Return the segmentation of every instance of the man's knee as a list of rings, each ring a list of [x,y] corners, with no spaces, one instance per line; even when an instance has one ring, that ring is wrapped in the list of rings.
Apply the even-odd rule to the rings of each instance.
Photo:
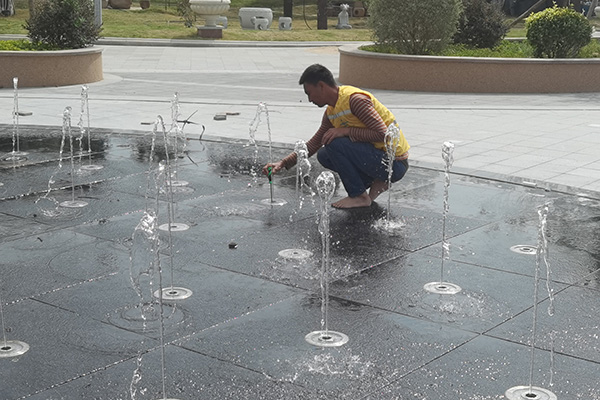
[[[327,145],[324,148],[331,152],[336,153],[341,153],[348,145],[352,143],[350,139],[346,137],[339,137],[334,139]]]
[[[317,151],[317,159],[320,164],[328,168],[331,164],[330,158],[326,147],[323,147]]]

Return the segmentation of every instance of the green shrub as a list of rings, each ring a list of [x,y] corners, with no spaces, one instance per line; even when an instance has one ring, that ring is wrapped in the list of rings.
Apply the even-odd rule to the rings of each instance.
[[[52,46],[44,44],[39,44],[35,45],[28,40],[23,39],[19,40],[4,40],[0,41],[0,50],[9,51],[30,51],[41,50],[39,51],[48,50],[58,50],[57,46]]]
[[[463,0],[463,11],[460,15],[456,34],[452,37],[455,44],[463,44],[471,47],[482,48],[492,48],[498,45],[509,30],[503,11],[498,3],[487,0]]]
[[[462,8],[462,0],[438,0],[434,1],[412,0],[369,0],[369,11],[370,15],[369,24],[373,31],[375,42],[384,45],[389,46],[404,54],[430,54],[438,52],[447,46],[456,31],[458,18]]]
[[[25,28],[29,31],[28,35],[33,44],[43,43],[63,49],[83,48],[93,44],[98,39],[101,28],[95,25],[94,14],[94,3],[89,0],[42,0],[36,4],[35,11],[32,17],[26,21]]]
[[[577,57],[581,49],[591,41],[592,28],[588,20],[581,14],[572,9],[564,8],[560,8],[556,6],[533,14],[526,19],[526,36],[534,51],[534,56],[540,58],[570,58]]]

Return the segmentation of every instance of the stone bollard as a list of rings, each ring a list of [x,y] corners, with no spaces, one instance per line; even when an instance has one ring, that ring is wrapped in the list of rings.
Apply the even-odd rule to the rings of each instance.
[[[279,30],[291,30],[292,26],[292,18],[288,17],[280,17],[279,20]]]

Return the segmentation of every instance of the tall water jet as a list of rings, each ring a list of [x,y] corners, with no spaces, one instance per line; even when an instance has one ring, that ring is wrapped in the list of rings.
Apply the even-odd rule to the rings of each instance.
[[[86,171],[93,171],[103,169],[102,165],[92,164],[91,129],[90,124],[89,98],[88,93],[89,89],[87,85],[82,85],[81,89],[80,104],[80,116],[78,124],[80,131],[80,135],[78,139],[80,151],[79,154],[80,162],[84,152],[83,147],[83,141],[84,137],[87,137],[87,142],[88,164],[80,166],[80,169]]]
[[[260,102],[257,107],[255,115],[253,119],[249,125],[249,141],[248,145],[254,147],[254,156],[253,163],[251,167],[250,173],[253,179],[253,183],[256,184],[258,180],[258,146],[256,140],[256,134],[261,124],[262,120],[261,118],[264,113],[266,118],[268,127],[269,149],[269,154],[268,163],[272,162],[271,151],[271,137],[269,116],[268,112],[268,108],[266,104],[262,102]]]
[[[386,131],[385,138],[386,153],[386,157],[382,161],[386,166],[388,174],[387,180],[388,192],[388,204],[386,216],[388,225],[389,227],[390,221],[391,199],[391,192],[393,168],[393,164],[395,160],[396,154],[397,149],[399,145],[400,135],[400,129],[395,122],[389,125]]]
[[[2,340],[0,343],[0,358],[7,358],[16,357],[21,355],[25,353],[29,350],[29,345],[24,342],[16,340],[7,340],[6,333],[7,331],[5,325],[4,314],[2,300],[0,295],[0,318],[2,333]],[[0,294],[1,296],[1,289]]]
[[[297,158],[296,167],[296,197],[299,201],[299,209],[302,208],[304,198],[303,197],[304,188],[308,189],[312,197],[313,193],[308,181],[310,177],[311,168],[311,164],[308,158],[309,151],[306,144],[302,139],[296,142],[294,150]]]
[[[173,261],[174,257],[173,244],[173,231],[183,231],[189,229],[188,224],[174,223],[174,214],[173,207],[174,201],[172,187],[172,175],[170,167],[170,163],[168,143],[168,137],[162,117],[158,116],[154,126],[154,135],[160,126],[162,130],[165,149],[165,160],[159,164],[159,168],[165,169],[164,178],[160,180],[160,174],[157,182],[159,185],[164,182],[164,189],[167,195],[167,214],[168,222],[159,226],[160,230],[167,231],[168,237],[169,256],[171,273],[171,283],[170,287],[157,290],[153,295],[158,298],[173,301],[186,299],[192,295],[192,291],[186,288],[174,286],[174,265]]]
[[[170,186],[178,189],[171,189],[174,191],[187,191],[183,187],[189,185],[188,181],[178,179],[178,160],[183,157],[186,151],[187,143],[183,129],[181,129],[178,123],[180,116],[180,111],[179,94],[175,92],[171,101],[171,126],[168,132],[174,132],[174,143],[175,141],[174,150],[175,164],[172,168],[172,177],[169,183]],[[182,143],[180,149],[179,143]]]
[[[156,211],[146,210],[132,237],[133,245],[130,257],[130,278],[134,289],[142,301],[140,307],[142,318],[146,318],[145,313],[149,310],[154,311],[153,302],[145,303],[140,281],[141,276],[146,275],[150,280],[150,287],[152,287],[155,277],[158,277],[158,292],[163,292],[162,271],[160,256],[160,241],[157,226],[159,203],[159,190],[157,186],[156,197]],[[159,331],[161,362],[161,379],[163,399],[167,399],[166,394],[166,377],[164,327],[164,306],[162,296],[158,296],[158,309]],[[137,365],[129,388],[131,399],[135,400],[137,392],[137,385],[142,379],[141,373],[142,351],[137,355]],[[162,161],[158,167],[156,182],[165,181],[165,165]],[[143,259],[134,262],[139,255],[135,253],[138,240],[147,244],[145,250],[140,253]]]
[[[329,216],[330,202],[335,190],[335,176],[329,171],[325,171],[320,174],[316,180],[317,191],[321,200],[320,209],[319,230],[322,240],[322,258],[320,280],[322,299],[321,310],[322,314],[321,323],[321,330],[311,332],[304,337],[307,342],[316,346],[325,347],[337,347],[347,343],[349,339],[347,335],[339,332],[329,330],[328,323],[329,293],[330,263],[330,245]]]
[[[461,287],[453,283],[445,282],[444,277],[444,261],[450,258],[449,255],[450,243],[448,242],[446,228],[447,215],[449,211],[449,204],[450,168],[453,163],[453,158],[454,144],[451,142],[444,142],[442,146],[442,157],[445,163],[444,197],[443,204],[442,231],[442,254],[440,274],[440,282],[431,282],[424,285],[424,289],[429,292],[437,294],[455,294],[461,291]]]
[[[269,151],[268,156],[268,162],[272,164],[272,140],[268,106],[264,103],[260,102],[257,107],[256,113],[253,119],[250,123],[249,132],[249,141],[248,146],[254,146],[254,155],[252,165],[250,168],[250,174],[252,178],[252,182],[249,186],[258,184],[258,168],[259,170],[258,161],[258,145],[256,141],[256,134],[262,122],[262,116],[264,113],[266,119],[268,138],[268,147]],[[288,202],[282,199],[277,199],[273,197],[273,183],[271,170],[268,171],[267,177],[269,182],[270,194],[270,198],[261,200],[261,203],[272,205],[283,205]]]
[[[185,231],[189,229],[189,225],[183,223],[175,222],[174,210],[175,208],[174,194],[173,175],[171,163],[171,159],[169,155],[169,136],[162,117],[158,116],[154,124],[152,133],[154,141],[160,127],[164,144],[166,169],[167,169],[167,175],[165,179],[166,186],[164,191],[167,197],[168,213],[168,223],[159,225],[159,230],[168,231],[170,237],[172,231]],[[150,161],[155,156],[152,152],[150,155]],[[177,151],[175,148],[175,156],[177,159]]]
[[[19,114],[18,91],[18,78],[14,76],[13,81],[14,92],[13,97],[13,125],[12,148],[12,152],[7,156],[2,159],[5,161],[11,161],[15,162],[24,161],[28,158],[25,157],[28,153],[20,151],[19,123]]]
[[[75,200],[75,177],[74,154],[74,148],[72,131],[71,126],[71,107],[66,107],[63,113],[63,122],[62,133],[63,135],[61,144],[59,166],[61,166],[64,148],[64,141],[68,135],[70,155],[69,155],[71,170],[71,192],[72,196],[71,200],[65,201],[59,203],[60,206],[70,208],[81,208],[88,205],[86,201]]]
[[[553,291],[550,287],[551,272],[547,258],[547,242],[546,233],[547,217],[549,210],[549,204],[545,204],[538,209],[539,224],[538,227],[538,244],[536,252],[536,263],[534,281],[533,323],[530,350],[530,361],[529,384],[526,386],[516,386],[508,389],[505,393],[507,400],[521,400],[525,399],[544,400],[557,400],[557,396],[552,392],[544,388],[533,386],[534,374],[535,345],[537,329],[537,314],[541,265],[544,264],[546,268],[546,286],[549,298],[548,314],[553,317],[554,311],[554,300]]]

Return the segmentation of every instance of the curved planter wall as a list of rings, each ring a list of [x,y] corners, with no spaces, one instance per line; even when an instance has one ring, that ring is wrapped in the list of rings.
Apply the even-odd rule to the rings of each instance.
[[[51,51],[0,51],[0,87],[13,87],[13,77],[19,77],[18,87],[38,87],[71,85],[96,82],[103,79],[102,62],[102,48],[91,47],[82,49]]]
[[[396,55],[375,53],[359,50],[359,45],[347,45],[340,48],[340,56],[339,79],[341,83],[366,88],[411,91],[445,92],[498,93],[557,93],[580,92],[600,92],[600,59],[523,59],[501,58],[449,57]]]

